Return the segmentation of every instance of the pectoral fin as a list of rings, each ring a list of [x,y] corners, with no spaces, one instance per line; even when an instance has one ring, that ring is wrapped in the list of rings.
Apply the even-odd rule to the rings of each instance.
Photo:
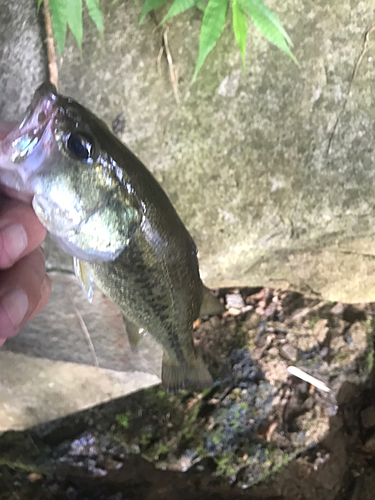
[[[131,348],[133,351],[138,347],[140,343],[146,335],[147,331],[140,327],[130,320],[123,314],[123,319],[125,326],[128,338]]]
[[[205,316],[209,316],[223,313],[225,309],[218,299],[214,296],[208,288],[203,285],[203,297],[199,317]]]
[[[74,257],[73,260],[74,264],[74,268],[75,274],[80,285],[88,301],[92,303],[93,298],[94,284],[94,279],[89,271],[86,263],[78,258]]]

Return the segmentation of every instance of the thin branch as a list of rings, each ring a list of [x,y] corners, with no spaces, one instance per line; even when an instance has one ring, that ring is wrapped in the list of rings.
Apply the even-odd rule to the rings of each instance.
[[[375,30],[375,22],[370,27],[365,33],[364,40],[361,52],[358,58],[353,70],[352,75],[349,82],[347,91],[344,97],[344,101],[340,112],[337,118],[330,136],[327,149],[327,156],[329,155],[332,143],[337,130],[338,126],[345,111],[349,97],[350,97],[352,86],[360,65],[367,50],[369,41],[369,37],[371,33]]]
[[[163,38],[164,46],[166,54],[166,56],[169,68],[171,82],[176,102],[178,105],[180,101],[178,93],[178,77],[177,72],[174,67],[173,61],[169,46],[167,34],[168,30],[168,28],[164,31]]]
[[[49,73],[49,79],[52,84],[57,88],[58,80],[58,69],[55,49],[53,32],[52,25],[51,13],[49,0],[43,0],[43,6],[45,23],[46,35],[46,42],[48,63]]]
[[[159,78],[161,75],[161,60],[164,50],[164,46],[161,46],[157,59],[157,66]]]
[[[90,335],[82,317],[80,313],[77,308],[74,308],[80,323],[81,327],[86,339],[89,346],[93,361],[94,365],[98,368],[99,368],[99,364],[97,356]]]

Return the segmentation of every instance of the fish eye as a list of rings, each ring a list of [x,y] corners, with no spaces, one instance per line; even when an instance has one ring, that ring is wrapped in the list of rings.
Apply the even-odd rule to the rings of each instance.
[[[72,132],[68,137],[66,144],[67,149],[71,156],[81,161],[86,161],[92,158],[93,150],[93,141],[89,135],[81,132]]]

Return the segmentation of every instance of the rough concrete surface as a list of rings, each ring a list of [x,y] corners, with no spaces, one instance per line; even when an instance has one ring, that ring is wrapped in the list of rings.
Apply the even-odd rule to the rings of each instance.
[[[52,420],[100,403],[138,390],[159,383],[158,376],[141,372],[129,373],[95,368],[74,363],[54,362],[42,358],[36,359],[26,355],[0,351],[0,371],[1,375],[0,390],[0,432],[11,429],[19,430],[33,426],[41,422]]]
[[[364,36],[373,21],[375,1],[334,0],[267,2],[277,13],[292,38],[299,67],[269,43],[250,25],[244,73],[229,21],[222,37],[200,72],[196,82],[191,84],[197,53],[202,14],[198,10],[185,13],[169,23],[168,40],[175,67],[179,76],[178,86],[181,105],[175,103],[166,57],[157,60],[162,44],[163,29],[156,26],[163,13],[150,16],[138,27],[140,7],[127,0],[103,2],[105,34],[103,42],[86,15],[84,41],[81,53],[69,34],[64,57],[59,59],[59,90],[88,106],[109,124],[122,112],[127,123],[122,138],[150,169],[161,183],[197,243],[202,275],[207,285],[214,287],[233,285],[270,285],[317,294],[327,299],[355,302],[375,299],[374,218],[373,212],[374,174],[373,120],[375,113],[373,94],[375,42],[371,33],[364,53]],[[20,118],[37,86],[45,77],[46,60],[43,48],[42,18],[38,21],[32,1],[2,1],[0,11],[0,118],[11,120]],[[6,349],[17,352],[27,351],[35,363],[46,351],[52,360],[90,362],[82,358],[84,342],[82,328],[63,297],[75,295],[73,279],[65,287],[66,274],[53,276],[55,292],[47,311],[58,311],[60,324],[72,329],[64,341],[59,334],[57,317],[48,313],[31,323]],[[86,315],[93,326],[100,324],[101,331],[90,330],[90,335],[99,338],[106,361],[117,363],[108,347],[114,339],[102,325],[98,307]],[[48,266],[56,271],[69,269],[68,260],[48,245]],[[136,363],[125,349],[126,370],[134,371]],[[77,297],[76,308],[86,311],[85,299]],[[154,372],[155,363],[146,364],[144,370]],[[0,363],[0,381],[4,380],[3,367]],[[80,349],[75,349],[76,339],[80,339]],[[38,337],[41,350],[36,352]]]

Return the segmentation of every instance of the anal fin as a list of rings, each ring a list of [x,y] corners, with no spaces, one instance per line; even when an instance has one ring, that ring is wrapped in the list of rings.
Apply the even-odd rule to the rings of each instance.
[[[140,327],[130,320],[123,313],[123,319],[125,326],[129,342],[132,350],[134,351],[139,345],[147,333],[147,331]]]
[[[225,310],[224,306],[220,302],[211,292],[207,287],[203,285],[203,295],[202,302],[200,310],[199,317],[206,316],[210,316],[223,313]]]

